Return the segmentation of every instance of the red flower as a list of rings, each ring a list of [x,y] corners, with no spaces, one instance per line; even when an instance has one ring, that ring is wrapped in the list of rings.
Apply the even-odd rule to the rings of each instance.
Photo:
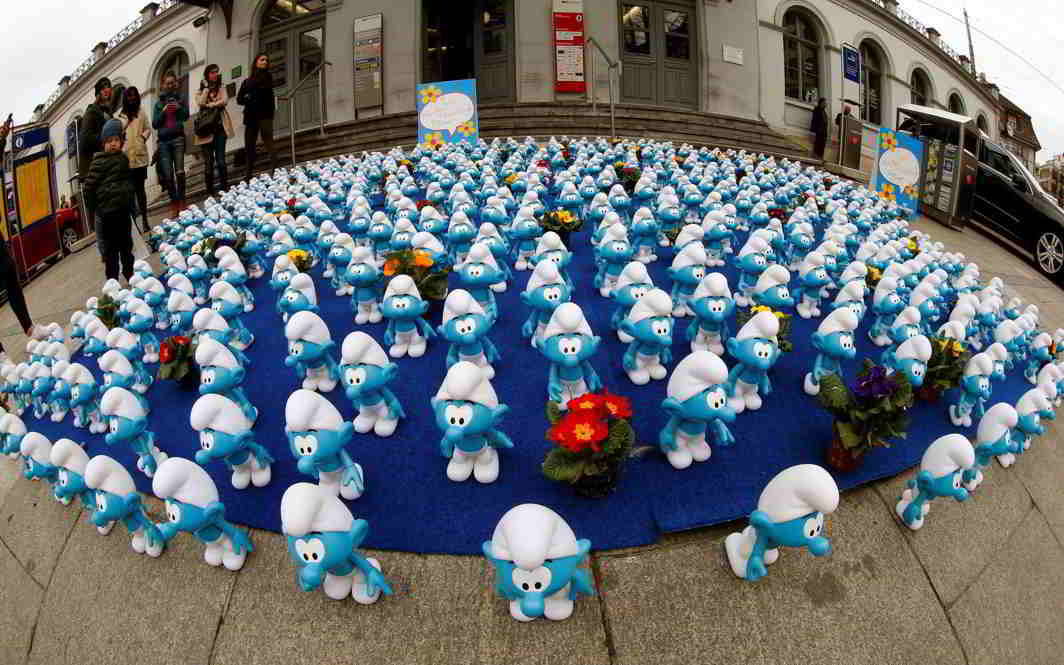
[[[185,336],[172,336],[172,343],[184,346],[190,344],[191,340]]]
[[[631,404],[629,400],[622,396],[612,394],[604,390],[600,400],[611,416],[615,418],[628,418],[632,416]]]
[[[295,198],[291,198],[287,200],[287,205],[288,209],[292,209],[295,205],[296,204],[296,200]]]
[[[587,393],[579,397],[571,400],[565,405],[570,413],[581,412],[592,413],[604,417],[603,411],[605,406],[601,397],[592,393]]]
[[[174,359],[175,352],[173,347],[169,340],[166,340],[160,346],[159,360],[163,364],[171,363]]]
[[[548,438],[571,452],[583,452],[589,449],[596,452],[601,450],[600,442],[607,438],[609,431],[607,423],[599,417],[598,413],[583,411],[575,411],[568,414],[548,431]]]

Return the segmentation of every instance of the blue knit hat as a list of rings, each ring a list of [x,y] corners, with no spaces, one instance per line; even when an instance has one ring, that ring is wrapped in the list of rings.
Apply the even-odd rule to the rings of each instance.
[[[108,138],[115,137],[122,138],[123,134],[122,128],[120,120],[113,118],[106,120],[102,130],[100,139],[103,144]]]

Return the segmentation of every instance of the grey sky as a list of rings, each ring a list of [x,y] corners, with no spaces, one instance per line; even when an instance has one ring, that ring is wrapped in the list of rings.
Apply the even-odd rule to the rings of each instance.
[[[4,3],[4,27],[0,29],[0,62],[6,63],[2,80],[9,107],[0,113],[14,112],[16,122],[27,122],[34,107],[50,95],[61,77],[73,71],[89,55],[94,44],[107,40],[133,20],[147,0],[37,0]],[[1064,37],[1058,31],[1064,23],[1064,9],[1042,0],[924,0],[901,0],[901,6],[924,24],[937,28],[952,47],[966,53],[967,43],[963,25],[934,10],[934,6],[959,18],[966,3],[973,24],[1024,56],[1064,88],[1064,66],[1058,62],[1064,54]],[[1031,114],[1043,149],[1038,155],[1039,162],[1064,151],[1064,130],[1057,112],[1064,104],[1064,94],[1012,55],[977,32],[973,32],[977,68],[999,85],[1007,96]]]

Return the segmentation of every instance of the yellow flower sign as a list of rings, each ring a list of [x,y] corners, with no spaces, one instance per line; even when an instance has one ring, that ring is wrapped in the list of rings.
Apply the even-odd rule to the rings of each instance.
[[[423,88],[419,91],[421,98],[422,104],[426,105],[434,103],[442,96],[442,90],[435,86],[430,86]]]
[[[433,132],[426,135],[425,140],[425,147],[433,149],[437,149],[444,144],[444,139],[442,133],[438,132]]]

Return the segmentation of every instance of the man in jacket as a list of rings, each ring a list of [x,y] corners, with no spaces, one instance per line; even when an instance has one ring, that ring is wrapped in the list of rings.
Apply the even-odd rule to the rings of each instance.
[[[111,111],[112,93],[111,83],[108,78],[102,77],[95,83],[95,101],[86,108],[80,121],[80,132],[78,142],[78,168],[79,180],[83,185],[94,154],[102,150],[102,145],[99,138],[105,123],[112,115]],[[95,211],[87,207],[86,212],[89,229],[95,229]]]
[[[181,98],[177,91],[177,78],[173,71],[167,71],[163,76],[161,93],[154,107],[152,127],[157,131],[158,145],[158,158],[161,165],[161,172],[171,200],[171,216],[175,218],[183,207],[186,177],[184,169],[185,139],[184,124],[189,117],[188,105]]]

